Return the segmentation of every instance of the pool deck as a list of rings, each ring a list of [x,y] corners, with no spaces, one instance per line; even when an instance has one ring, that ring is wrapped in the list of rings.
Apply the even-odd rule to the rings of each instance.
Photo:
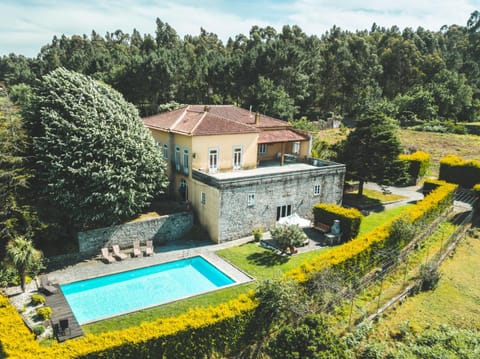
[[[159,264],[195,256],[202,256],[239,284],[250,282],[254,279],[215,254],[215,251],[233,246],[237,246],[251,241],[253,237],[247,237],[241,239],[220,244],[216,244],[209,242],[185,241],[180,241],[160,246],[154,247],[154,255],[134,258],[130,257],[121,261],[118,260],[111,264],[107,264],[100,259],[100,257],[82,262],[65,268],[48,273],[48,279],[53,283],[61,285],[67,283],[93,278]]]

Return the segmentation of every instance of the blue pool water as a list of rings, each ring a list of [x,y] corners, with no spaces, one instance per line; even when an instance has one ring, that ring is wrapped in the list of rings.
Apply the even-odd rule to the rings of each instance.
[[[145,308],[165,303],[170,301],[213,290],[234,283],[232,279],[201,257],[190,258],[120,273],[72,283],[61,285],[61,289],[79,324],[83,324]]]

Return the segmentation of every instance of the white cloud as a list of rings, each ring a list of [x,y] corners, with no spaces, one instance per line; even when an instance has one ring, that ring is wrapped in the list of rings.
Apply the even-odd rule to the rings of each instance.
[[[420,26],[435,31],[439,30],[442,26],[454,24],[465,25],[471,13],[476,9],[472,1],[461,0],[457,1],[448,0],[432,1],[406,0],[393,2],[389,1],[330,1],[299,0],[295,5],[294,13],[289,17],[291,21],[297,24],[307,33],[321,34],[330,29],[334,25],[346,30],[361,30],[370,29],[374,21],[378,26],[389,27],[395,25],[402,29],[406,27],[411,27],[415,29]]]
[[[383,0],[363,1],[349,0],[345,1],[285,0],[280,3],[274,0],[243,1],[233,8],[227,0],[207,0],[200,2],[189,0],[105,0],[101,1],[85,0],[76,2],[47,0],[1,0],[0,5],[0,55],[12,52],[29,56],[35,56],[43,45],[48,44],[54,36],[81,34],[90,34],[93,29],[101,35],[119,29],[130,34],[134,27],[141,33],[154,34],[156,17],[168,23],[182,36],[188,34],[197,35],[201,27],[217,35],[223,40],[241,33],[247,35],[253,25],[274,27],[279,31],[284,24],[298,25],[308,34],[322,34],[334,25],[350,31],[369,29],[374,22],[380,26],[389,27],[396,24],[399,28],[420,26],[433,30],[439,30],[442,25],[455,23],[465,25],[470,13],[480,6],[480,1],[454,0],[427,1],[409,0],[392,2]]]

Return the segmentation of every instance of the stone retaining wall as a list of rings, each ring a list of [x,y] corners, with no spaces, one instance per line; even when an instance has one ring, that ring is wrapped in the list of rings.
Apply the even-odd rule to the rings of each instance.
[[[153,240],[155,244],[169,241],[179,239],[190,230],[193,225],[193,214],[190,212],[181,212],[153,219],[140,221],[82,232],[77,234],[79,251],[81,253],[87,252],[90,253],[101,250],[100,248],[106,246],[110,247],[114,244],[118,244],[122,248],[127,248],[132,247],[133,240],[138,239],[142,244],[147,240]]]

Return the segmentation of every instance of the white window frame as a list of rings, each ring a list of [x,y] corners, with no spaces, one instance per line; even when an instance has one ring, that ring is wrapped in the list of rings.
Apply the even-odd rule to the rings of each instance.
[[[163,145],[162,154],[165,160],[168,160],[168,145],[166,144]]]
[[[176,145],[175,148],[175,165],[177,172],[180,172],[181,168],[180,153],[180,146]]]
[[[157,140],[155,141],[156,147],[161,149],[162,147],[161,142]]]
[[[206,203],[206,193],[202,191],[200,194],[200,203],[203,205],[207,204]]]
[[[188,175],[189,173],[189,149],[187,148],[183,148],[183,171],[185,175]]]
[[[298,155],[300,152],[300,141],[295,141],[294,143],[293,141],[292,149],[292,153]]]
[[[320,184],[316,184],[314,185],[313,194],[315,196],[320,196],[321,192],[321,186]]]
[[[242,146],[234,146],[232,152],[233,152],[232,156],[233,156],[232,160],[233,164],[233,168],[234,170],[238,170],[242,168],[243,156],[243,150]]]
[[[251,207],[255,206],[255,193],[248,193],[247,196],[247,206],[249,207]]]
[[[214,173],[216,173],[218,170],[219,156],[219,152],[218,148],[209,148],[208,151],[208,168],[209,172]]]
[[[260,143],[262,144],[258,144],[258,153],[264,155],[262,154],[267,154],[268,150],[268,145],[265,143]]]

